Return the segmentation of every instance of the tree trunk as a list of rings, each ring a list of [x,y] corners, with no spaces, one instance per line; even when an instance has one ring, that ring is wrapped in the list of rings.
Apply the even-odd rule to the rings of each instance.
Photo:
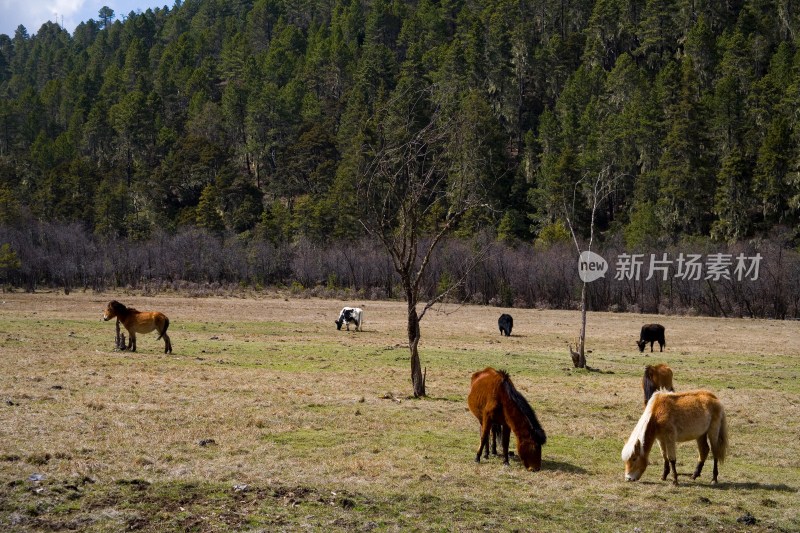
[[[419,320],[415,303],[409,301],[408,306],[408,329],[409,347],[411,358],[411,377],[414,395],[416,397],[422,397],[426,396],[425,387],[425,377],[422,371],[418,349],[418,345],[420,338]]]
[[[587,313],[587,301],[586,286],[587,282],[583,281],[581,292],[581,326],[579,336],[574,351],[570,342],[569,347],[569,351],[575,368],[586,368],[585,347]],[[581,248],[574,230],[569,214],[566,218],[579,256],[581,255]],[[591,245],[593,238],[594,208],[592,209],[591,228],[592,236],[589,242],[589,251],[591,251]]]
[[[584,281],[581,290],[581,339],[580,346],[578,349],[578,361],[577,368],[586,368],[586,352],[584,351],[586,347],[586,282]]]

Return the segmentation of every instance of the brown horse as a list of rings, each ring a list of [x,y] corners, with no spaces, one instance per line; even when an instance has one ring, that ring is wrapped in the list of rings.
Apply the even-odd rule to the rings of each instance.
[[[673,484],[677,485],[676,456],[676,443],[692,440],[696,440],[699,450],[699,458],[692,479],[699,477],[710,448],[714,458],[712,483],[717,483],[718,471],[718,464],[724,461],[728,445],[727,427],[724,409],[720,401],[711,392],[700,390],[680,393],[658,391],[653,394],[630,437],[622,450],[621,457],[625,464],[625,481],[636,481],[641,477],[648,465],[648,457],[654,442],[658,441],[664,460],[662,480],[666,480],[671,468],[673,476]]]
[[[674,392],[673,381],[673,372],[671,368],[665,364],[659,364],[657,365],[650,365],[646,366],[642,380],[642,387],[644,395],[644,406],[646,406],[651,396],[660,389],[666,389],[667,391]]]
[[[169,326],[169,320],[162,312],[140,312],[133,308],[130,308],[117,301],[110,301],[104,312],[103,319],[107,321],[115,317],[120,321],[129,333],[130,339],[128,349],[134,352],[136,351],[136,333],[148,333],[155,330],[160,334],[157,340],[164,338],[165,346],[165,353],[172,353],[172,347],[170,339],[166,332]]]
[[[505,465],[509,460],[508,446],[511,430],[517,437],[517,452],[528,471],[537,471],[541,469],[541,448],[546,442],[546,435],[539,422],[533,409],[524,397],[515,388],[509,376],[505,371],[488,368],[473,374],[471,380],[471,388],[468,398],[469,409],[481,423],[481,441],[475,460],[479,463],[484,449],[489,447],[489,434],[496,425],[500,426]]]

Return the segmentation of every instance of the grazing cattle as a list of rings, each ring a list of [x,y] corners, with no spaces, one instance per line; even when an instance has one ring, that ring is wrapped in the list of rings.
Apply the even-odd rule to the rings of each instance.
[[[136,333],[148,333],[156,330],[159,334],[157,340],[164,338],[165,346],[165,353],[172,353],[172,347],[170,339],[167,333],[170,321],[162,312],[141,312],[133,308],[129,308],[117,301],[110,301],[104,312],[103,319],[107,321],[115,317],[123,324],[129,334],[129,344],[127,349],[133,352],[136,352]]]
[[[700,390],[680,393],[658,391],[653,394],[622,451],[621,457],[625,464],[625,481],[636,481],[641,477],[648,465],[648,457],[654,443],[658,441],[664,461],[662,480],[666,480],[671,468],[673,476],[673,484],[677,486],[676,455],[676,443],[695,440],[699,450],[699,458],[692,479],[699,477],[710,448],[714,458],[712,483],[716,483],[718,476],[718,464],[724,461],[728,445],[728,437],[725,413],[722,405],[715,395],[707,391]]]
[[[663,389],[674,393],[673,381],[673,372],[671,368],[665,364],[660,364],[656,365],[650,365],[646,366],[642,380],[642,387],[644,395],[644,402],[645,408],[651,396],[658,390]]]
[[[656,341],[659,343],[660,349],[663,353],[663,348],[666,344],[664,332],[665,332],[664,326],[657,324],[644,324],[641,329],[640,338],[637,342],[640,352],[644,352],[645,347],[648,342],[650,343],[651,351],[653,353],[653,345]]]
[[[363,319],[363,312],[361,308],[343,307],[341,311],[338,319],[334,321],[340,331],[343,324],[346,326],[346,330],[349,331],[349,327],[351,323],[355,325],[355,331],[362,331]]]
[[[511,315],[507,314],[501,314],[498,320],[498,325],[501,335],[510,336],[513,326],[513,319]]]
[[[531,406],[515,387],[505,371],[488,368],[473,374],[471,380],[471,388],[468,398],[469,409],[481,423],[481,436],[480,445],[475,460],[479,463],[484,449],[489,446],[489,434],[499,424],[504,455],[504,465],[509,463],[508,447],[511,430],[517,437],[517,452],[525,468],[530,471],[537,471],[541,469],[541,448],[546,442],[546,434],[539,423],[535,413]]]

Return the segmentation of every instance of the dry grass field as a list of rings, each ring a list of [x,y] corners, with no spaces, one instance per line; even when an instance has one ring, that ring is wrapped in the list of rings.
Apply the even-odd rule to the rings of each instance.
[[[410,367],[405,339],[404,303],[289,299],[279,295],[223,298],[147,297],[134,294],[0,294],[0,531],[478,531],[800,531],[800,322],[787,322],[621,314],[589,314],[589,370],[573,370],[565,343],[578,332],[578,312],[444,306],[428,314],[422,323],[421,357],[427,372],[428,398],[410,399]],[[710,463],[699,480],[690,480],[698,452],[693,442],[678,448],[679,487],[660,480],[660,455],[655,447],[642,482],[624,483],[620,451],[642,410],[640,380],[645,365],[659,362],[672,366],[677,390],[707,388],[719,396],[726,408],[732,445],[716,486],[710,484]],[[506,369],[534,408],[548,435],[542,472],[526,472],[517,460],[505,468],[497,457],[477,465],[478,423],[465,407],[471,373],[488,365]],[[169,316],[174,353],[166,356],[155,334],[138,336],[138,353],[113,352],[114,323],[99,320],[105,304],[113,298],[142,310],[161,310]],[[641,324],[654,321],[666,325],[667,351],[641,354],[634,344]],[[337,331],[333,322],[345,302],[365,308],[365,332]],[[502,312],[511,312],[516,323],[511,338],[500,337],[495,321]]]

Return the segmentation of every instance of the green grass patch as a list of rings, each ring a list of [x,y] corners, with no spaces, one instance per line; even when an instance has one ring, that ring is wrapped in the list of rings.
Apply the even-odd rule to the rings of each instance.
[[[367,302],[368,326],[365,332],[336,331],[332,321],[342,302],[161,298],[135,305],[167,311],[175,354],[165,355],[155,333],[138,335],[138,353],[113,352],[114,325],[100,322],[97,296],[11,294],[0,311],[0,340],[4,366],[0,376],[0,421],[4,445],[0,458],[0,529],[19,531],[68,530],[93,531],[399,531],[633,531],[794,531],[800,529],[796,502],[800,485],[798,423],[792,412],[800,402],[799,359],[784,349],[800,334],[800,325],[668,316],[668,351],[640,354],[631,341],[648,316],[591,314],[588,370],[573,370],[565,344],[576,332],[578,313],[514,309],[515,336],[500,338],[484,307],[462,307],[453,314],[426,314],[420,351],[430,396],[413,399],[403,303]],[[674,369],[677,389],[706,388],[718,395],[726,409],[732,445],[716,486],[710,484],[710,460],[699,480],[689,480],[698,453],[694,442],[678,445],[679,487],[660,481],[661,459],[657,446],[641,482],[624,483],[620,451],[643,409],[640,384],[644,365],[665,361]],[[507,468],[497,456],[475,463],[479,424],[466,405],[470,374],[487,366],[506,369],[535,410],[548,435],[541,472],[526,472],[514,454]],[[750,526],[736,520],[749,515],[756,520]]]

